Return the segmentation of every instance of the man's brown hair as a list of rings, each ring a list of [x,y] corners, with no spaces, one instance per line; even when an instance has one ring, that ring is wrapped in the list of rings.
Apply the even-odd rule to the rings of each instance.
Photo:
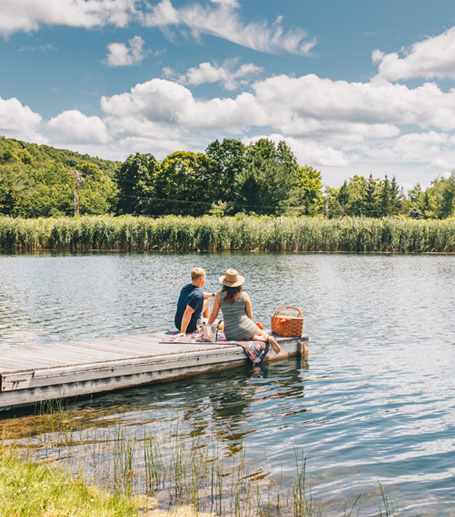
[[[192,281],[198,280],[200,278],[206,274],[204,269],[200,268],[194,268],[191,273],[191,277]]]

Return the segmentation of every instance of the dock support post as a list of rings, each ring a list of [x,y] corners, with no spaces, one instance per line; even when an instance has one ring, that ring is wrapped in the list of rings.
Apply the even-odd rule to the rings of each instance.
[[[298,352],[302,359],[308,359],[308,348],[307,341],[303,341],[298,343]]]

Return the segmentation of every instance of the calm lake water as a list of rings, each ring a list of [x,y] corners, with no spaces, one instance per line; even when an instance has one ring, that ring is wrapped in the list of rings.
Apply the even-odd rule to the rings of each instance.
[[[206,291],[218,290],[217,278],[230,266],[246,276],[245,289],[251,297],[255,319],[269,327],[271,315],[278,304],[300,307],[305,319],[304,331],[310,335],[308,363],[295,359],[253,369],[248,367],[157,386],[149,386],[97,397],[92,410],[108,405],[128,430],[163,428],[177,416],[200,433],[216,437],[221,448],[235,455],[240,440],[246,447],[248,461],[258,468],[287,472],[294,468],[296,445],[307,455],[306,472],[314,500],[327,502],[327,515],[342,515],[344,499],[349,509],[359,495],[360,516],[373,513],[380,483],[389,497],[398,503],[401,515],[455,516],[455,256],[424,256],[289,254],[60,254],[0,255],[0,347],[81,339],[143,333],[172,328],[175,301],[192,268],[199,265],[207,270]]]

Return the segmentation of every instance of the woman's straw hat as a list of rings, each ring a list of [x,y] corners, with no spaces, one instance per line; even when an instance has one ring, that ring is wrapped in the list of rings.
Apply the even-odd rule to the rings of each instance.
[[[219,280],[222,285],[229,287],[236,287],[240,286],[245,282],[245,278],[242,276],[238,274],[237,270],[233,269],[228,269],[225,274],[224,276],[219,277]]]

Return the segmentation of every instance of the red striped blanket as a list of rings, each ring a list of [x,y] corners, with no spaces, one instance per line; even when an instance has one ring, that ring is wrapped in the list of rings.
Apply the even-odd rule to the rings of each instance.
[[[166,337],[160,342],[163,343],[212,344],[237,345],[242,347],[250,361],[255,365],[261,364],[263,360],[266,356],[270,348],[270,344],[268,342],[248,341],[228,341],[225,337],[223,331],[219,329],[218,334],[218,338],[216,342],[209,341],[197,332],[186,334],[183,336],[177,337],[178,331],[170,331],[166,333]]]

